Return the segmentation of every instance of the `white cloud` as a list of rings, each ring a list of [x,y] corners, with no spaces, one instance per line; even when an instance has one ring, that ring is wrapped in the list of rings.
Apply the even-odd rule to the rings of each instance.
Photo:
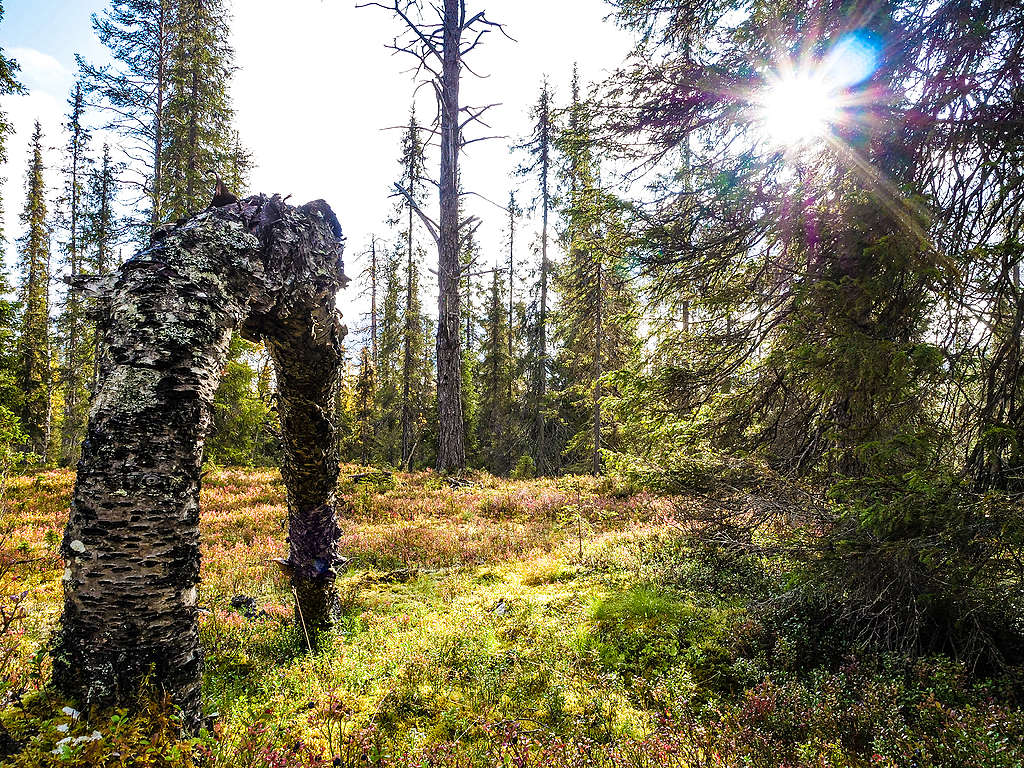
[[[48,169],[46,180],[51,191],[55,191],[59,182],[56,170],[58,153],[52,150],[63,143],[62,130],[67,95],[73,80],[72,73],[52,56],[31,48],[12,48],[8,52],[21,66],[19,80],[30,90],[27,95],[0,98],[0,106],[7,114],[16,132],[7,141],[8,161],[0,170],[4,179],[3,192],[5,231],[7,238],[7,266],[12,268],[15,258],[15,241],[22,231],[19,216],[24,200],[24,186],[29,147],[35,121],[39,121],[43,128]]]
[[[31,90],[52,91],[61,87],[71,79],[72,74],[60,61],[48,54],[31,48],[15,47],[8,50],[8,55],[15,59],[21,67],[19,78],[23,84]]]

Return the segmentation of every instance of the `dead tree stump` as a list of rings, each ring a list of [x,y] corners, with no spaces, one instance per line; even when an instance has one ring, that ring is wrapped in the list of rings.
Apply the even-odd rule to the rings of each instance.
[[[198,640],[199,496],[203,444],[233,329],[250,339],[267,338],[277,366],[286,456],[283,472],[289,499],[290,571],[306,619],[314,633],[330,626],[338,533],[334,505],[338,456],[333,403],[341,369],[341,342],[345,332],[335,306],[336,294],[348,282],[343,272],[341,231],[331,210],[322,200],[296,209],[275,198],[258,197],[206,212],[154,236],[153,244],[110,275],[82,282],[100,299],[98,323],[104,342],[99,388],[93,400],[62,550],[66,563],[64,613],[54,653],[54,677],[57,687],[86,706],[130,703],[145,679],[167,693],[182,708],[185,727],[193,728],[200,718],[201,653]]]

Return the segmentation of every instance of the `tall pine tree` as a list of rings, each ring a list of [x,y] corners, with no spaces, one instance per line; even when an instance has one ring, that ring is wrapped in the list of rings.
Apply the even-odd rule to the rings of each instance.
[[[541,218],[540,247],[540,260],[536,310],[530,324],[528,357],[531,363],[528,409],[531,413],[533,425],[534,460],[541,474],[551,469],[551,459],[548,451],[549,437],[545,411],[548,389],[550,361],[548,345],[549,315],[549,284],[551,273],[551,262],[549,253],[551,216],[555,202],[555,186],[553,175],[554,144],[557,133],[551,88],[545,76],[536,104],[531,111],[533,126],[530,137],[516,148],[527,152],[528,160],[518,169],[518,175],[535,177],[537,193],[532,201],[531,210],[540,210]]]
[[[81,288],[73,282],[68,286],[58,324],[61,340],[60,388],[63,399],[63,412],[61,421],[59,462],[66,466],[77,461],[80,444],[84,436],[91,383],[95,343]],[[86,190],[90,161],[88,154],[90,132],[84,121],[84,99],[81,83],[76,83],[68,103],[70,107],[65,126],[68,135],[63,172],[64,188],[61,203],[63,214],[62,228],[67,236],[63,246],[67,274],[73,278],[85,274],[86,226]]]
[[[50,237],[44,174],[43,135],[41,126],[37,120],[32,137],[26,181],[26,200],[21,219],[26,231],[19,241],[19,257],[22,280],[19,294],[23,310],[19,343],[19,383],[23,397],[21,413],[22,426],[27,437],[27,450],[44,462],[48,461],[51,417],[50,325],[49,318]]]
[[[123,150],[136,164],[132,178],[126,181],[138,191],[138,199],[146,204],[147,220],[134,222],[141,235],[148,235],[148,230],[168,220],[164,152],[167,142],[166,110],[170,94],[170,75],[175,5],[174,0],[111,0],[109,8],[92,19],[94,31],[102,44],[109,50],[113,63],[101,66],[89,64],[80,56],[76,57],[81,70],[86,96],[108,116],[106,127],[121,136]]]
[[[168,97],[165,110],[163,135],[165,144],[162,154],[166,218],[173,220],[201,211],[209,203],[213,175],[223,176],[237,194],[246,187],[248,159],[236,132],[230,128],[234,118],[229,96],[229,82],[234,69],[234,52],[229,43],[230,32],[228,11],[223,0],[178,0],[172,18],[168,73]]]

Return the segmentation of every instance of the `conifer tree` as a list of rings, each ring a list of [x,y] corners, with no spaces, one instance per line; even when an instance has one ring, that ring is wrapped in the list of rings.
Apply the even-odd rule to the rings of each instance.
[[[50,236],[44,175],[43,136],[41,125],[37,120],[32,137],[26,183],[26,200],[21,219],[26,231],[18,243],[22,281],[19,293],[23,310],[19,343],[20,371],[19,382],[23,395],[21,418],[29,452],[40,458],[44,463],[48,460],[51,417],[50,325],[49,318]]]
[[[508,280],[508,331],[507,335],[509,372],[508,381],[508,389],[509,402],[513,401],[514,395],[513,390],[515,378],[515,357],[514,346],[516,334],[515,311],[515,291],[516,279],[515,240],[517,221],[523,213],[517,202],[514,191],[511,191],[509,196],[508,213],[508,238],[509,248],[507,268]]]
[[[358,448],[357,441],[358,415],[356,405],[356,393],[355,386],[358,372],[354,372],[347,348],[343,347],[344,368],[336,394],[336,408],[337,430],[339,445],[339,454],[343,460],[352,460]]]
[[[436,326],[430,314],[422,311],[419,316],[415,332],[419,341],[417,346],[419,353],[417,362],[419,375],[412,378],[413,428],[414,439],[406,465],[418,467],[434,466],[436,461],[437,437],[438,432],[435,351]]]
[[[22,393],[18,385],[19,357],[16,344],[17,326],[17,301],[6,298],[11,292],[11,285],[1,262],[0,265],[0,476],[21,460],[22,455],[21,448],[25,441],[19,417],[22,409]],[[24,93],[24,89],[16,78],[20,66],[0,49],[0,96]],[[0,109],[0,166],[5,165],[8,159],[7,138],[14,130],[6,112]],[[0,176],[0,250],[6,243],[4,232],[4,202],[2,192],[7,180]],[[0,1],[0,23],[4,13],[3,3]]]
[[[370,315],[368,319],[370,327],[370,358],[375,366],[379,365],[380,359],[377,344],[378,339],[377,326],[380,316],[380,312],[377,306],[377,296],[380,283],[381,267],[377,251],[377,236],[370,235],[370,252],[364,252],[364,256],[371,256],[360,276],[365,279],[370,290]]]
[[[489,471],[496,474],[508,472],[511,460],[512,400],[510,395],[512,366],[509,351],[509,320],[505,303],[506,288],[500,271],[496,269],[493,273],[484,317],[481,356],[477,371],[479,412],[477,423],[477,445],[482,464]]]
[[[464,241],[475,226],[475,218],[460,219],[460,157],[468,141],[464,137],[467,127],[480,122],[492,105],[476,107],[461,104],[460,93],[464,58],[479,46],[489,31],[502,29],[502,25],[488,19],[485,11],[470,11],[465,0],[444,0],[429,9],[415,0],[391,0],[387,3],[374,1],[363,4],[389,9],[403,24],[403,35],[396,38],[391,46],[393,50],[411,55],[418,61],[417,74],[428,73],[437,99],[440,160],[437,178],[439,213],[436,223],[416,205],[417,212],[431,234],[438,248],[438,314],[436,352],[438,416],[438,470],[445,473],[461,471],[466,465],[466,421],[461,410],[466,389],[460,379],[465,366],[465,356],[461,348],[460,295],[461,280],[460,261]]]
[[[65,465],[73,464],[77,459],[81,441],[84,436],[92,373],[95,344],[90,322],[87,318],[85,301],[78,284],[69,283],[59,322],[62,346],[60,384],[63,401],[61,432],[60,462]],[[88,146],[91,133],[83,121],[85,104],[80,81],[73,88],[69,102],[70,109],[65,126],[68,136],[65,153],[64,178],[64,191],[61,201],[63,212],[62,226],[67,238],[64,244],[65,266],[70,277],[85,274],[86,226],[86,186],[89,174]]]
[[[249,176],[253,166],[253,162],[251,154],[242,142],[240,134],[237,130],[232,129],[228,132],[229,138],[225,145],[225,155],[219,160],[215,170],[221,177],[228,188],[238,193],[247,189],[249,182]]]
[[[90,172],[86,191],[85,218],[83,236],[89,266],[97,274],[105,274],[117,266],[116,261],[117,248],[123,233],[122,223],[116,213],[118,183],[117,175],[123,166],[113,161],[109,146],[105,143],[99,161]]]
[[[556,129],[551,89],[546,76],[542,82],[539,97],[531,112],[533,124],[531,136],[516,148],[527,152],[528,160],[517,170],[520,176],[532,176],[536,177],[537,191],[530,207],[541,211],[540,260],[536,316],[531,324],[530,340],[533,347],[530,356],[532,364],[529,401],[532,414],[534,441],[534,457],[537,468],[542,474],[549,469],[548,434],[544,409],[547,396],[550,361],[548,348],[550,259],[549,254],[549,235],[550,219],[554,206],[553,154]]]
[[[477,425],[479,414],[479,405],[476,374],[478,366],[476,333],[478,321],[475,309],[475,266],[480,252],[474,235],[470,233],[466,240],[462,255],[462,287],[463,295],[461,304],[464,309],[464,319],[461,332],[463,356],[461,379],[461,401],[465,439],[466,456],[471,459],[477,455],[478,439]]]
[[[374,448],[374,408],[376,393],[375,373],[369,349],[364,346],[361,352],[359,369],[355,387],[355,408],[357,420],[356,429],[356,452],[362,465],[367,465]]]
[[[588,467],[594,474],[600,474],[602,441],[606,429],[602,422],[602,378],[607,372],[621,368],[634,356],[637,346],[635,301],[625,264],[626,233],[614,200],[599,188],[598,167],[593,150],[591,107],[581,98],[578,71],[574,70],[567,127],[558,134],[557,145],[563,159],[562,169],[567,195],[564,208],[566,260],[559,272],[557,283],[561,302],[556,323],[560,344],[557,362],[561,416],[567,431],[563,455],[576,468]]]
[[[112,160],[109,146],[104,144],[99,163],[94,165],[90,172],[85,193],[84,220],[82,236],[85,262],[90,270],[96,274],[105,274],[117,266],[117,249],[124,232],[123,221],[116,215],[117,192],[118,188],[117,175],[123,167]],[[103,343],[99,330],[90,322],[93,346],[90,365],[87,375],[90,392],[95,391],[99,376]]]
[[[20,67],[16,60],[7,57],[0,46],[0,96],[22,94],[26,92],[17,77]],[[6,112],[0,109],[0,166],[5,165],[8,159],[7,152],[7,138],[13,133],[14,129]],[[2,192],[6,179],[0,178],[0,246],[5,242],[3,225],[4,219],[4,209]],[[0,23],[3,19],[4,10],[2,1],[0,1]]]
[[[424,146],[421,139],[414,105],[410,112],[409,124],[403,136],[400,164],[402,169],[402,186],[407,193],[401,197],[400,208],[405,217],[405,285],[406,289],[404,313],[402,374],[401,456],[403,466],[408,466],[414,443],[414,426],[413,381],[418,365],[420,311],[418,291],[418,264],[415,253],[415,205],[422,201],[425,191]]]
[[[427,404],[430,399],[430,390],[426,389],[429,373],[424,358],[424,319],[420,297],[419,276],[420,259],[425,255],[421,252],[407,262],[405,274],[406,301],[404,306],[402,380],[402,466],[409,468],[415,448],[421,443],[423,429],[427,414]]]
[[[176,0],[172,21],[167,73],[168,93],[164,118],[164,148],[162,154],[166,219],[174,220],[202,210],[208,204],[214,175],[224,177],[234,191],[239,194],[246,186],[247,155],[241,147],[237,132],[230,128],[234,118],[229,96],[229,82],[234,69],[234,52],[229,43],[230,32],[228,12],[223,0]]]
[[[110,52],[113,64],[93,66],[77,55],[86,94],[108,117],[106,127],[120,135],[125,154],[141,165],[127,182],[137,189],[148,210],[147,220],[135,222],[137,229],[150,229],[168,220],[164,152],[167,142],[166,110],[170,94],[170,74],[175,4],[174,0],[113,0],[101,16],[93,15],[92,24],[99,40]]]
[[[19,379],[19,357],[17,345],[17,301],[6,298],[12,289],[5,271],[0,270],[0,480],[23,459],[26,439],[19,416],[22,410],[23,396]]]
[[[384,294],[380,325],[379,362],[376,367],[376,411],[378,418],[378,443],[381,459],[391,466],[397,466],[401,457],[401,402],[403,381],[401,368],[404,326],[400,308],[401,278],[397,254],[391,254],[384,267]]]

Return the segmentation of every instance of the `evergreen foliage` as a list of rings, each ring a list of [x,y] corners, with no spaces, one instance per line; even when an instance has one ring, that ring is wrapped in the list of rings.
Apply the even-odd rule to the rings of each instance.
[[[556,275],[560,304],[555,325],[558,344],[555,366],[562,458],[566,466],[601,474],[601,453],[606,437],[614,446],[617,426],[603,420],[602,405],[605,375],[629,365],[637,351],[637,311],[628,262],[629,244],[618,202],[600,188],[598,164],[594,156],[591,107],[581,98],[578,74],[574,70],[571,102],[566,126],[556,138],[562,159],[560,173],[566,193],[563,212],[565,226],[562,235],[566,256]]]
[[[123,182],[136,192],[132,202],[144,206],[145,219],[136,219],[134,223],[138,241],[142,243],[152,228],[170,219],[167,201],[164,151],[167,143],[167,109],[170,93],[171,56],[176,0],[112,0],[102,15],[94,15],[92,21],[94,30],[101,44],[109,50],[113,64],[93,65],[76,55],[82,76],[83,86],[92,106],[98,107],[107,118],[106,128],[117,133],[122,141],[122,149],[135,161],[128,166],[131,173]]]
[[[12,287],[5,269],[0,264],[0,476],[4,476],[13,467],[21,462],[26,438],[22,429],[20,419],[23,397],[18,374],[20,356],[17,350],[18,316],[18,303],[11,295]],[[25,93],[24,89],[17,79],[20,65],[0,48],[0,96]],[[0,110],[0,165],[8,161],[7,140],[15,129],[5,111]],[[4,201],[2,191],[7,179],[0,177],[0,246],[6,245],[4,226]],[[3,3],[0,1],[0,23],[4,14]]]
[[[494,474],[507,474],[513,462],[513,426],[512,378],[513,362],[510,357],[508,343],[510,336],[509,321],[506,304],[506,284],[499,271],[494,270],[484,316],[480,359],[476,369],[478,388],[477,444],[481,465]]]
[[[17,78],[20,67],[16,60],[8,57],[0,46],[0,96],[23,94],[27,92]],[[0,164],[6,164],[8,159],[7,146],[7,138],[13,133],[14,128],[6,112],[0,108]],[[5,242],[3,223],[4,201],[0,191],[0,244]],[[2,23],[4,14],[3,2],[0,2],[0,23]],[[0,187],[2,187],[6,179],[0,178]]]
[[[174,220],[202,211],[209,203],[214,177],[221,176],[237,195],[247,188],[248,155],[241,147],[237,132],[230,129],[235,115],[229,99],[230,78],[234,70],[234,53],[229,43],[230,18],[224,0],[176,0],[170,33],[171,42],[168,57],[168,95],[165,111],[164,149],[160,155],[164,166],[162,175],[166,180],[163,198],[166,219]]]
[[[19,298],[22,309],[19,340],[19,384],[21,392],[21,424],[27,439],[25,450],[45,463],[49,459],[52,416],[51,388],[52,384],[51,355],[51,334],[49,308],[51,223],[48,216],[47,191],[44,177],[43,136],[41,125],[36,122],[30,145],[30,152],[25,184],[26,198],[21,218],[26,233],[19,239],[19,268],[22,275]]]
[[[61,354],[59,377],[63,406],[60,434],[60,464],[73,465],[77,460],[81,442],[85,433],[88,405],[95,374],[95,330],[86,315],[87,305],[81,289],[76,283],[69,283],[57,327]],[[87,234],[88,220],[86,188],[90,174],[91,159],[88,154],[91,134],[85,122],[85,106],[81,83],[76,82],[69,100],[70,109],[65,126],[68,138],[64,159],[64,191],[60,202],[62,214],[61,228],[67,237],[63,245],[66,274],[72,279],[87,274]]]

